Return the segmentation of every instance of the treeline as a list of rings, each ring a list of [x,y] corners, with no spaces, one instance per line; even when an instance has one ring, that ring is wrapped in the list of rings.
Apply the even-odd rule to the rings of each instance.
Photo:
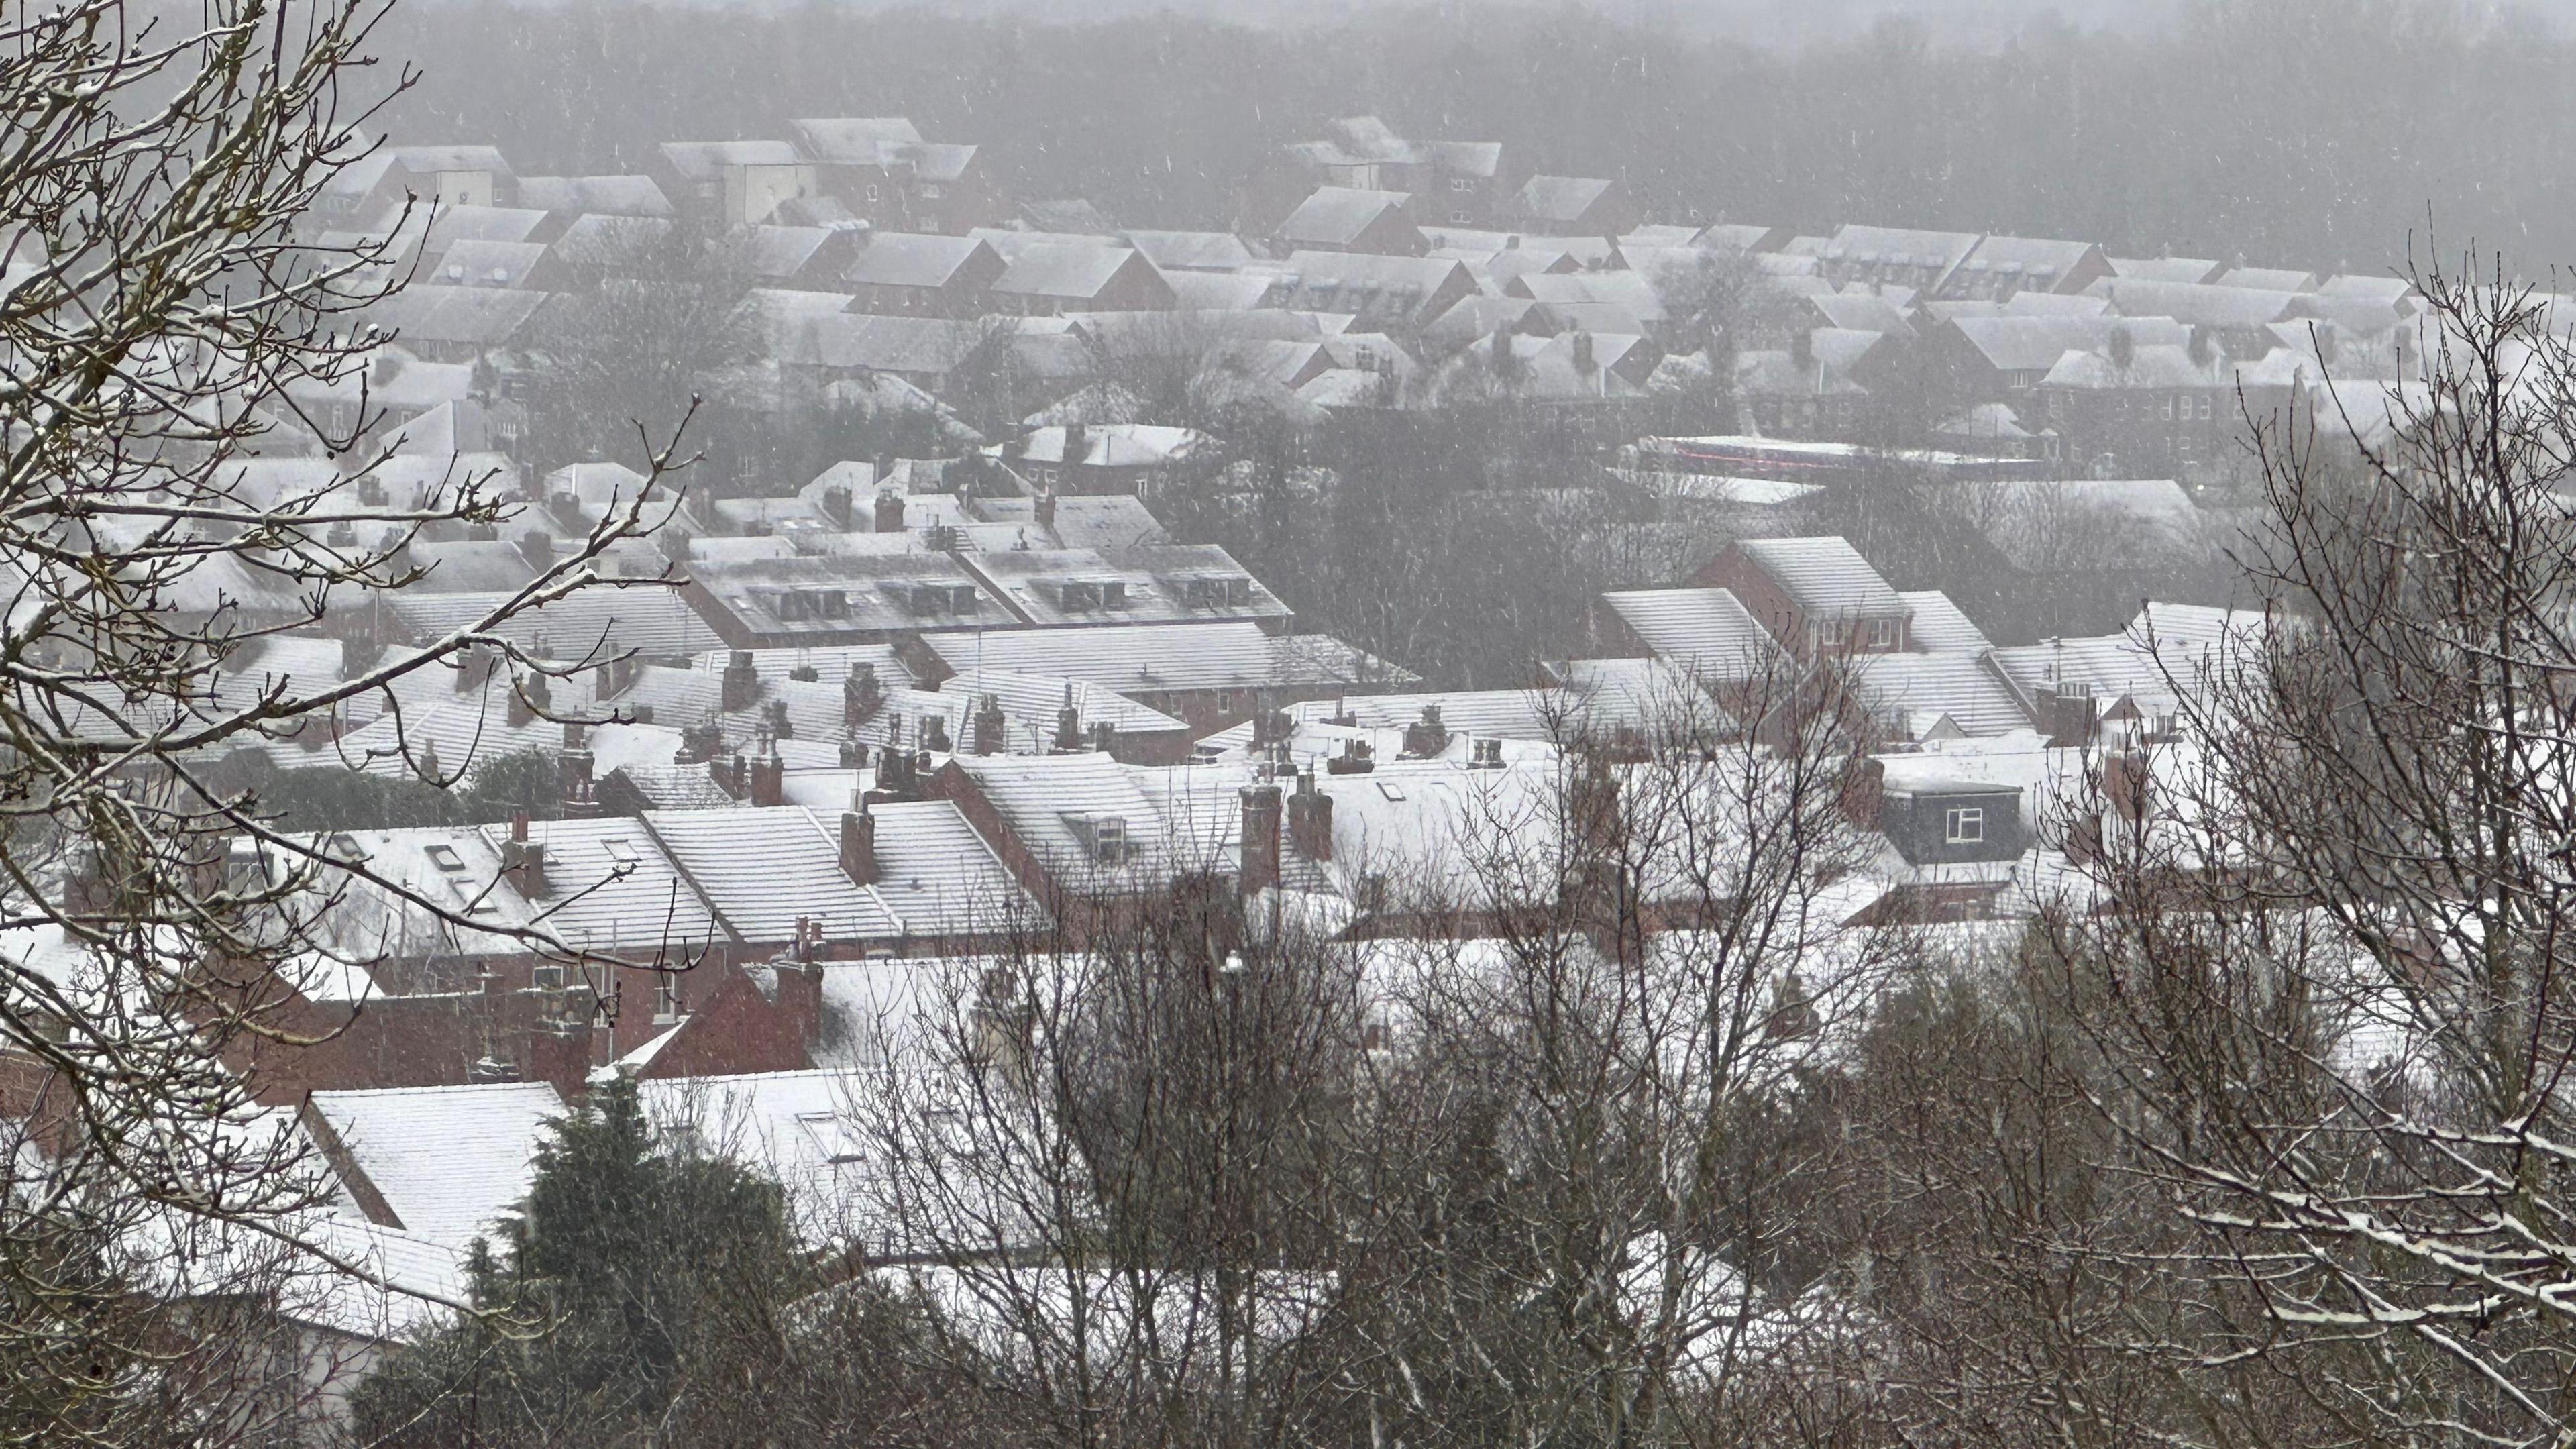
[[[1091,197],[1130,225],[1226,225],[1240,186],[1269,149],[1336,115],[1375,110],[1409,133],[1503,140],[1519,168],[1623,177],[1658,214],[1821,227],[1846,220],[2094,238],[2125,252],[2176,251],[2316,267],[2384,268],[2430,215],[2448,239],[2502,245],[2527,273],[2576,253],[2576,189],[2556,161],[2576,139],[2576,100],[2561,83],[2576,47],[2529,17],[2437,0],[2200,0],[2175,27],[2143,37],[2040,26],[1998,50],[1945,47],[1904,23],[1786,52],[1681,36],[1597,12],[1389,9],[1340,25],[1272,32],[1170,14],[1081,26],[808,6],[771,15],[585,0],[558,7],[478,0],[398,9],[379,46],[425,72],[388,120],[406,138],[495,140],[528,171],[640,169],[659,140],[776,135],[790,116],[906,113],[935,138],[981,142],[1015,195]]]

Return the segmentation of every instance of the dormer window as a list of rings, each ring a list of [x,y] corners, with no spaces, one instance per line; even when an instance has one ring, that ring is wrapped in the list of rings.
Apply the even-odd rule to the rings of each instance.
[[[1985,837],[1985,811],[1983,807],[1951,807],[1946,811],[1945,828],[1945,843],[1952,845],[1981,844]]]
[[[1068,818],[1069,823],[1094,863],[1106,866],[1122,866],[1133,857],[1133,843],[1129,835],[1125,817],[1114,815],[1093,815]]]
[[[1891,618],[1878,618],[1871,621],[1870,639],[1873,648],[1881,650],[1893,649],[1897,642],[1897,621]]]

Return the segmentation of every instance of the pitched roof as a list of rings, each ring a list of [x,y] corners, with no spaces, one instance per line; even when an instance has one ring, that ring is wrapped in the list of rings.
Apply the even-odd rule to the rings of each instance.
[[[541,209],[470,205],[449,205],[436,208],[423,238],[422,251],[433,256],[458,242],[469,240],[518,242],[527,240],[546,223],[547,213]]]
[[[1157,544],[1118,550],[1064,549],[1012,549],[964,556],[965,565],[1007,599],[1014,610],[1034,623],[1087,623],[1102,619],[1141,623],[1212,618],[1287,618],[1291,610],[1218,545]],[[1122,583],[1125,602],[1114,606],[1101,602],[1096,590],[1068,589],[1069,585]],[[1219,581],[1222,587],[1206,588],[1199,581]]]
[[[455,286],[524,288],[531,271],[548,252],[547,244],[530,242],[506,242],[475,239],[458,241],[442,254],[437,269],[438,280]]]
[[[671,203],[650,175],[613,175],[519,177],[517,184],[517,200],[520,206],[548,211],[641,218],[671,218],[675,214]]]
[[[511,173],[508,162],[497,147],[486,144],[465,143],[391,146],[385,152],[407,170],[417,173],[456,171],[489,171],[507,178]]]
[[[1689,667],[1696,673],[1735,678],[1778,648],[1771,635],[1742,605],[1731,591],[1723,588],[1684,588],[1606,592],[1600,597],[1657,656]]]
[[[2213,352],[2207,361],[2196,360],[2183,345],[2161,343],[2137,345],[2125,365],[2114,361],[2107,351],[2068,351],[2047,374],[2043,385],[2050,388],[2096,390],[2217,388],[2227,386],[2233,374],[2225,359]]]
[[[1935,282],[1946,277],[1972,252],[1981,238],[1978,234],[1846,224],[1820,246],[1822,258],[1834,263],[1905,266],[1930,271]]]
[[[1290,707],[1292,717],[1302,723],[1331,723],[1345,718],[1361,729],[1401,729],[1422,720],[1426,706],[1440,709],[1442,726],[1457,734],[1536,742],[1556,742],[1585,729],[1642,722],[1641,702],[1619,695],[1556,687],[1523,689],[1352,695],[1301,702]]]
[[[648,955],[667,947],[676,955],[695,945],[720,941],[725,933],[695,884],[683,875],[640,820],[628,816],[531,822],[530,839],[545,846],[546,897],[534,903],[534,918],[577,947],[604,952]],[[704,766],[619,767],[632,781],[659,782],[657,771],[690,774],[702,787],[714,788]],[[496,845],[500,826],[483,828]]]
[[[2058,285],[2098,251],[2094,242],[1987,235],[1981,238],[1959,265],[1957,274],[1992,275],[2021,278],[2033,285],[2044,287]]]
[[[803,159],[791,144],[777,140],[660,143],[659,152],[676,173],[691,180],[709,181],[717,179],[725,168],[752,165],[795,165]]]
[[[1121,732],[1163,732],[1184,729],[1183,721],[1128,699],[1101,684],[1062,676],[995,669],[967,669],[943,681],[937,694],[975,700],[990,695],[1012,723],[1015,736],[1025,737],[1033,731],[1041,740],[1052,740],[1060,710],[1069,706],[1076,710],[1080,727],[1086,732],[1096,724],[1110,724]]]
[[[1289,257],[1275,287],[1271,306],[1290,310],[1347,313],[1370,319],[1410,320],[1446,292],[1464,294],[1473,290],[1462,262],[1454,259],[1300,250]]]
[[[1855,656],[1851,664],[1852,689],[1874,710],[1888,715],[1945,715],[1965,734],[1994,736],[2033,725],[2014,690],[1972,651],[1949,651],[1937,653],[1896,653]]]
[[[810,810],[793,806],[645,812],[641,822],[701,894],[719,920],[744,942],[792,942],[799,919],[809,920],[829,940],[885,939],[903,935],[903,927],[885,903],[841,871],[836,823],[829,828]]]
[[[2092,294],[2107,297],[2120,312],[2131,318],[2170,318],[2182,324],[2245,329],[2258,328],[2288,317],[2298,294],[2288,290],[2258,289],[2229,285],[2206,285],[2104,278],[2087,288]]]
[[[923,643],[953,671],[993,668],[1087,680],[1130,695],[1175,691],[1297,685],[1397,683],[1414,677],[1325,635],[1272,636],[1251,620],[1204,623],[1095,626],[1071,629],[1023,629],[925,635]]]
[[[1017,296],[1086,300],[1100,296],[1122,273],[1139,266],[1152,273],[1152,264],[1135,250],[1103,243],[1067,242],[1028,247],[1009,259],[1008,267],[990,288],[995,293]]]
[[[2159,316],[2107,317],[1999,316],[1957,318],[1944,325],[1952,328],[1993,367],[2001,372],[2047,373],[2071,350],[2088,350],[2107,346],[2114,332],[2125,329],[2139,346],[2188,344],[2190,333],[2185,325]]]
[[[987,244],[969,237],[882,232],[872,234],[861,244],[840,277],[845,284],[934,288],[949,284],[980,252],[990,258],[989,266],[999,269],[1000,259]]]
[[[834,231],[821,227],[755,225],[738,229],[725,241],[726,259],[732,267],[753,277],[765,279],[792,279],[833,242]]]
[[[491,347],[507,345],[550,298],[548,293],[516,288],[495,288],[413,284],[368,306],[367,319],[391,330],[396,340]]]
[[[410,1236],[457,1248],[484,1234],[524,1196],[533,1177],[533,1157],[549,1119],[562,1115],[566,1106],[551,1084],[511,1083],[363,1091],[313,1092],[310,1101]]]
[[[711,627],[671,588],[600,585],[515,614],[494,631],[525,647],[565,662],[595,656],[602,660],[628,650],[650,658],[682,657],[715,647],[722,642]],[[508,594],[481,592],[430,594],[397,591],[385,596],[385,605],[415,638],[432,641],[475,623],[510,599]]]
[[[1532,175],[1515,197],[1512,208],[1515,215],[1535,220],[1563,223],[1576,222],[1616,184],[1609,179],[1542,175]]]
[[[1801,611],[1809,615],[1868,617],[1911,614],[1906,602],[1848,540],[1838,536],[1742,540],[1733,545],[1784,590]]]
[[[922,628],[969,628],[1019,620],[955,559],[942,551],[919,551],[899,554],[841,554],[765,560],[701,567],[695,579],[706,595],[731,612],[748,629],[761,634],[830,634]],[[823,612],[804,612],[791,597],[819,592],[837,596],[838,612],[822,600]],[[916,591],[925,585],[944,589],[936,613],[917,612],[925,603]]]
[[[2166,256],[2157,258],[2131,258],[2113,257],[2109,259],[2114,274],[2124,279],[2199,284],[2211,283],[2226,270],[2224,263],[2213,259]]]
[[[882,802],[870,807],[876,819],[875,849],[879,873],[873,891],[896,914],[912,937],[996,934],[1043,925],[1045,914],[951,800]]]
[[[1914,650],[1930,652],[1982,650],[1991,647],[1990,641],[1949,596],[1938,590],[1900,591],[1899,596],[1913,611],[1909,626],[1910,641]]]
[[[1323,186],[1308,196],[1281,222],[1274,235],[1293,246],[1339,247],[1352,245],[1391,213],[1401,217],[1407,210],[1411,197],[1406,192]]]
[[[2228,269],[2215,279],[2215,285],[2267,291],[2306,292],[2315,290],[2318,282],[2316,274],[2292,268],[2264,268],[2237,266]]]
[[[1146,230],[1123,230],[1119,235],[1161,269],[1233,271],[1255,259],[1243,241],[1232,233]]]
[[[806,155],[833,164],[887,165],[902,158],[909,148],[921,146],[925,139],[909,119],[900,117],[873,118],[819,118],[790,120],[789,124]]]
[[[948,766],[969,778],[1000,815],[1022,847],[1035,856],[1058,883],[1082,891],[1140,889],[1167,879],[1177,866],[1207,864],[1208,842],[1173,832],[1132,771],[1102,753],[1084,752],[1050,756],[956,755]],[[1124,859],[1103,859],[1096,822],[1117,820],[1132,852]]]

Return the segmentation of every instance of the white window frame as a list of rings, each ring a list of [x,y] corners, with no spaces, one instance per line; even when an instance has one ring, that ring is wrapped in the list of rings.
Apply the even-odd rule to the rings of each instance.
[[[1872,620],[1871,637],[1872,647],[1880,649],[1893,649],[1897,641],[1896,621],[1891,618],[1880,617]]]
[[[1945,843],[1952,845],[1984,844],[1985,838],[1985,806],[1954,806],[1947,808],[1945,816]]]

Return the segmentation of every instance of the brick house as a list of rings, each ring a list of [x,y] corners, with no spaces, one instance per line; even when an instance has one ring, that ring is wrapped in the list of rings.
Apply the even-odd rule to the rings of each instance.
[[[1692,587],[1725,589],[1786,648],[1803,657],[1831,654],[1891,654],[1909,649],[1913,607],[1844,539],[1835,536],[1785,539],[1743,540],[1730,545],[1690,578]]]

